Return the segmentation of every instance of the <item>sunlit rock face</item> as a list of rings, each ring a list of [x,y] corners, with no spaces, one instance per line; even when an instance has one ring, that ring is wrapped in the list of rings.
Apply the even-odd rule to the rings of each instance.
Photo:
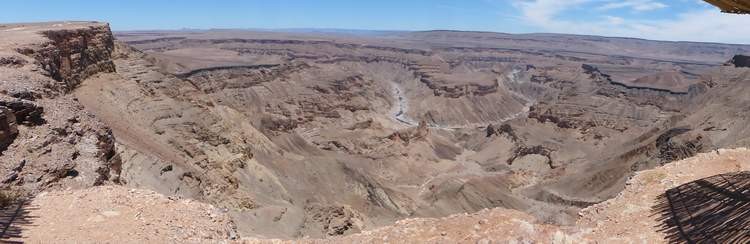
[[[118,73],[168,94],[178,94],[174,87],[184,87],[175,99],[202,106],[200,113],[157,116],[160,133],[185,148],[204,148],[206,157],[184,155],[185,166],[215,168],[230,157],[211,151],[247,140],[245,157],[234,162],[244,162],[245,168],[222,166],[224,177],[201,177],[201,181],[224,185],[224,179],[237,184],[209,196],[198,186],[188,194],[211,198],[239,199],[242,193],[253,202],[236,214],[241,232],[282,237],[298,232],[314,236],[355,232],[413,216],[432,217],[496,207],[518,209],[557,223],[574,223],[577,210],[615,196],[633,172],[658,166],[721,146],[744,144],[723,133],[725,116],[709,116],[703,105],[719,103],[717,95],[738,71],[721,66],[735,54],[750,51],[746,45],[654,42],[630,39],[539,34],[529,35],[440,31],[384,33],[365,37],[237,31],[215,31],[186,33],[117,33],[117,38],[136,49],[129,60],[118,61]],[[192,140],[174,138],[192,134],[168,121],[194,121],[202,116],[202,132],[228,138],[217,141],[206,135]],[[126,69],[126,65],[141,62],[167,76],[138,75],[150,68]],[[237,139],[222,134],[235,128],[252,128],[252,133]],[[696,122],[701,118],[711,121],[711,125]],[[150,112],[130,117],[156,116]],[[255,167],[261,171],[241,173]]]
[[[750,53],[748,45],[655,42],[631,39],[541,34],[527,35],[442,31],[416,32],[388,32],[367,36],[229,31],[111,33],[104,23],[72,22],[1,26],[0,51],[0,116],[0,138],[3,185],[32,193],[50,189],[81,188],[104,184],[120,184],[213,204],[231,216],[241,235],[288,238],[347,235],[415,217],[441,217],[499,207],[523,211],[552,224],[573,224],[580,209],[616,196],[633,173],[721,147],[746,146],[749,131],[744,128],[747,89],[745,68],[721,65],[737,53]]]
[[[750,2],[743,0],[703,0],[721,9],[721,11],[728,13],[741,14],[750,14]]]
[[[0,121],[0,148],[2,152],[0,159],[5,163],[0,168],[3,186],[25,192],[34,193],[48,189],[92,187],[96,185],[120,183],[119,175],[121,167],[119,158],[115,151],[115,140],[111,130],[83,107],[72,93],[83,80],[96,75],[115,72],[111,54],[114,49],[114,39],[108,24],[92,22],[54,22],[56,23],[2,25],[0,41],[0,108],[2,114]]]

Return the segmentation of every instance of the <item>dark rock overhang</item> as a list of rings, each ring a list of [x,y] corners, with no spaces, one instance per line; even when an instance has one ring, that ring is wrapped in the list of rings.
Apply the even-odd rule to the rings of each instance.
[[[720,8],[722,12],[738,14],[750,14],[750,0],[703,0],[709,3]]]

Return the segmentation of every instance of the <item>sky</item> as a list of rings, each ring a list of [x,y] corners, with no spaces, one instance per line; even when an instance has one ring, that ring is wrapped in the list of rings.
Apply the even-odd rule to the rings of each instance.
[[[0,23],[7,23],[70,20],[93,20],[109,22],[114,31],[137,30],[234,28],[265,29],[310,28],[370,30],[427,30],[442,29],[515,33],[561,33],[629,37],[663,40],[717,42],[750,44],[750,15],[737,15],[723,14],[716,8],[699,0],[368,0],[203,0],[109,0],[103,1],[81,0],[10,0],[4,1],[0,13]]]

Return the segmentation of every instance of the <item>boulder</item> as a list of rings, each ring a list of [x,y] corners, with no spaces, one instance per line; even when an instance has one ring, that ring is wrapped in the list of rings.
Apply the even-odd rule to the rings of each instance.
[[[0,101],[0,106],[7,108],[13,113],[16,123],[28,125],[40,125],[46,122],[42,117],[44,112],[44,108],[34,103],[24,100],[19,99],[11,101]]]
[[[750,67],[750,56],[742,55],[735,55],[729,62],[729,64],[739,68],[740,67]]]
[[[18,132],[16,121],[16,118],[14,114],[9,108],[0,105],[0,152],[4,151],[14,140],[17,136]]]

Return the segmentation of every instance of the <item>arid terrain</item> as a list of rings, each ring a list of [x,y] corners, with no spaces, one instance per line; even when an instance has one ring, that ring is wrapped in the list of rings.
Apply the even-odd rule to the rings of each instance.
[[[0,177],[5,190],[21,193],[27,200],[14,205],[24,217],[13,227],[12,240],[100,241],[128,237],[127,232],[87,236],[93,223],[128,226],[134,241],[197,242],[236,239],[246,242],[278,242],[297,238],[312,242],[434,242],[438,243],[500,241],[579,242],[597,240],[652,242],[666,238],[650,224],[659,221],[647,213],[665,190],[708,176],[746,169],[747,150],[722,150],[750,146],[750,116],[746,114],[750,99],[750,46],[551,34],[516,35],[484,32],[435,31],[415,32],[285,32],[234,30],[112,32],[107,24],[92,22],[59,22],[32,24],[0,24],[0,147]],[[74,219],[80,226],[54,227],[62,219]],[[59,237],[75,230],[82,233],[77,237]],[[68,214],[74,204],[82,214]]]

